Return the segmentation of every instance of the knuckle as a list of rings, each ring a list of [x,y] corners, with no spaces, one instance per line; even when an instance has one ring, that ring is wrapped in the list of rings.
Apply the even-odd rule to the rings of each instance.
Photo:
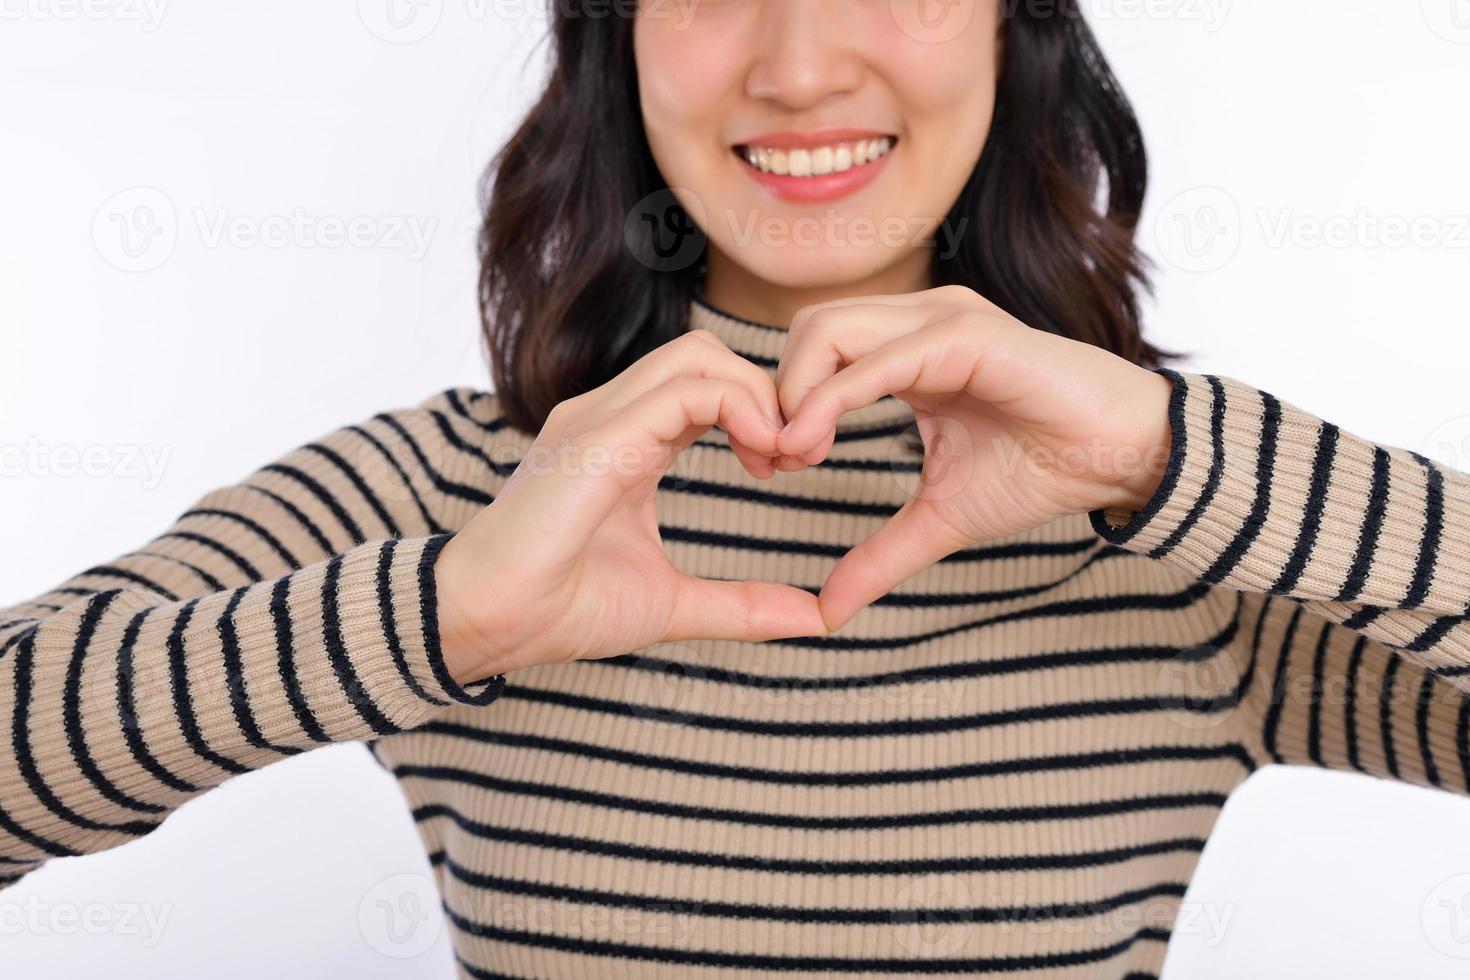
[[[972,288],[959,284],[946,284],[935,289],[934,293],[937,298],[946,300],[961,301],[974,299],[977,295]]]
[[[788,336],[804,335],[809,332],[811,321],[826,309],[822,304],[810,304],[799,309],[794,315],[789,326]]]
[[[806,336],[821,340],[831,336],[836,328],[840,310],[830,307],[817,307],[807,320]]]
[[[721,347],[725,346],[723,342],[717,334],[707,328],[695,328],[686,332],[685,337],[705,342]]]
[[[727,352],[729,347],[715,334],[706,328],[699,328],[688,331],[674,342],[679,345],[680,349],[696,356],[706,356],[715,352]]]
[[[543,428],[560,429],[578,415],[577,396],[559,402],[550,409]]]
[[[669,360],[684,357],[690,350],[692,344],[698,342],[690,340],[690,335],[685,333],[663,343],[644,355],[635,363],[634,367],[641,364],[657,365]]]

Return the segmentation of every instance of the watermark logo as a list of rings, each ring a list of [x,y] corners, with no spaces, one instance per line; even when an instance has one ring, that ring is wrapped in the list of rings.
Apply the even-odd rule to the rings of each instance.
[[[363,939],[377,952],[390,958],[410,958],[418,956],[433,947],[443,929],[443,914],[437,889],[430,878],[417,873],[402,873],[381,880],[363,896],[358,908],[358,926]]]
[[[909,37],[922,43],[943,43],[959,37],[973,20],[975,9],[975,0],[889,0],[890,12],[900,29]]]
[[[976,902],[973,891],[966,879],[957,876],[933,874],[907,881],[895,896],[894,917],[898,942],[909,953],[925,959],[955,956],[965,948],[975,932],[971,919]]]
[[[164,192],[154,187],[138,186],[118,192],[102,204],[94,216],[92,228],[93,243],[101,257],[112,266],[124,272],[145,272],[158,268],[168,260],[177,245],[179,230],[177,213],[171,200]]]
[[[1184,271],[1200,273],[1216,271],[1223,267],[1234,257],[1241,243],[1242,225],[1238,206],[1230,195],[1218,187],[1198,187],[1183,192],[1170,199],[1161,210],[1154,224],[1156,249],[1170,264]]]
[[[1420,447],[1421,454],[1456,470],[1470,473],[1470,415],[1461,415],[1444,421],[1428,435]]]
[[[1160,706],[1173,724],[1188,730],[1206,730],[1216,728],[1229,720],[1238,704],[1234,694],[1240,675],[1239,666],[1232,658],[1229,651],[1217,646],[1206,644],[1180,650],[1177,655],[1164,662],[1156,673],[1154,689]]]
[[[279,213],[252,214],[225,207],[192,207],[182,216],[168,195],[156,187],[133,187],[113,195],[95,213],[91,232],[96,251],[108,264],[124,272],[145,272],[157,269],[171,258],[180,240],[186,233],[204,248],[265,249],[381,250],[402,252],[410,262],[426,257],[438,229],[438,218],[406,214],[353,214],[315,213],[301,206]]]
[[[969,488],[974,477],[976,454],[971,432],[961,420],[935,415],[930,415],[911,424],[889,442],[889,464],[892,475],[905,494],[914,499],[938,502],[957,496]],[[918,468],[912,464],[921,459]],[[916,456],[915,449],[923,455]]]
[[[690,714],[698,714],[704,707],[709,685],[703,667],[694,660],[694,653],[690,648],[678,645],[661,644],[633,657],[633,663],[627,668],[624,686],[624,701],[629,707],[630,714],[651,725],[664,728],[682,727]]]
[[[360,18],[369,31],[380,39],[393,44],[410,44],[424,39],[436,29],[443,15],[443,0],[358,0],[358,10]]]
[[[1421,908],[1421,926],[1426,938],[1437,951],[1446,956],[1457,959],[1470,959],[1470,874],[1460,874],[1443,881],[1428,894]]]
[[[1470,0],[1421,0],[1421,13],[1430,30],[1444,40],[1457,44],[1470,44]]]
[[[708,219],[699,197],[691,191],[685,191],[686,201],[682,202],[674,189],[665,188],[643,197],[627,214],[624,225],[624,239],[629,250],[645,267],[657,272],[671,272],[689,268],[703,257],[707,241],[703,229]]]

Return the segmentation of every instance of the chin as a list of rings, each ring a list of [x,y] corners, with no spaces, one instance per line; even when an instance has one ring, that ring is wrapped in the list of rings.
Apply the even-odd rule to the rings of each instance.
[[[765,247],[757,250],[746,247],[727,252],[740,267],[761,280],[787,289],[818,289],[858,284],[877,277],[901,258],[901,252],[890,248],[826,247],[804,247],[789,245],[781,247]]]

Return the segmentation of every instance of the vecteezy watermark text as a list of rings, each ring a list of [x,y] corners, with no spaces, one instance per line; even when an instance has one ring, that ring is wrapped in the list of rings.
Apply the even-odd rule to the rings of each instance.
[[[427,254],[438,227],[438,217],[395,213],[345,215],[314,211],[298,206],[282,212],[253,213],[226,207],[193,207],[182,217],[169,196],[157,188],[143,186],[121,191],[104,202],[94,217],[92,231],[94,246],[105,261],[121,271],[140,272],[158,268],[170,259],[183,232],[191,229],[203,248],[266,249],[378,250],[403,253],[409,261],[419,261]]]
[[[60,479],[88,478],[133,480],[149,491],[161,484],[173,447],[144,444],[53,444],[31,438],[22,443],[0,443],[0,478],[21,477]]]
[[[113,21],[123,23],[137,23],[143,32],[154,32],[161,24],[170,0],[0,0],[0,20],[11,21]]]
[[[46,902],[35,895],[19,901],[0,902],[0,936],[18,936],[73,935],[80,933],[97,936],[137,937],[145,948],[151,948],[159,942],[173,910],[172,904],[157,905],[133,902],[113,903],[94,902],[90,903]]]

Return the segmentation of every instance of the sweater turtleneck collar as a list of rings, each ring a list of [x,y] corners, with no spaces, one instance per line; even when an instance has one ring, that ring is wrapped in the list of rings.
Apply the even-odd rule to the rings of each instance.
[[[697,294],[689,308],[689,329],[706,329],[718,336],[731,350],[766,369],[774,376],[787,338],[787,330],[783,327],[747,320],[714,307]],[[891,396],[886,396],[876,402],[844,415],[837,428],[842,431],[887,425],[897,422],[913,421],[912,410],[907,404]]]

